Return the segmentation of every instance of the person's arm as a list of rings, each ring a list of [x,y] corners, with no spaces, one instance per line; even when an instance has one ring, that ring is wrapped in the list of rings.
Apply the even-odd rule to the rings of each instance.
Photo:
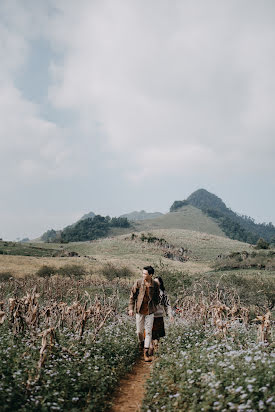
[[[128,307],[130,317],[131,315],[132,317],[134,313],[134,309],[137,297],[139,292],[138,281],[136,281],[132,288],[129,300],[129,304]]]

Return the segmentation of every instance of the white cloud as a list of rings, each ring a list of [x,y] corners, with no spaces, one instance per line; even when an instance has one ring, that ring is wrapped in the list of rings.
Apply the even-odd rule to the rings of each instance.
[[[1,39],[0,46],[0,110],[1,114],[0,133],[0,173],[6,176],[3,183],[9,186],[17,181],[25,181],[29,182],[59,176],[65,176],[73,172],[69,162],[72,150],[66,141],[69,134],[67,130],[61,128],[54,123],[43,119],[40,113],[39,105],[28,101],[17,88],[15,84],[16,76],[26,63],[32,46],[33,39],[44,34],[46,15],[44,6],[34,1],[28,1],[24,6],[19,1],[3,1],[0,6],[1,17],[0,26],[0,35]]]
[[[51,28],[52,44],[59,50],[65,50],[62,62],[55,62],[52,67],[54,84],[50,91],[51,102],[58,107],[72,109],[78,112],[86,130],[92,129],[95,119],[101,123],[106,139],[106,149],[114,152],[125,165],[128,177],[145,178],[150,175],[177,174],[179,170],[187,171],[191,164],[196,165],[203,163],[204,168],[216,173],[225,162],[228,167],[237,167],[239,172],[251,173],[257,159],[258,169],[263,172],[274,170],[274,163],[270,153],[274,152],[273,136],[275,131],[273,116],[275,80],[273,74],[275,70],[274,46],[275,32],[269,9],[255,2],[240,2],[213,1],[209,2],[127,1],[82,1],[80,7],[73,2],[59,1]],[[130,151],[132,170],[125,158]],[[251,13],[246,14],[248,6]]]

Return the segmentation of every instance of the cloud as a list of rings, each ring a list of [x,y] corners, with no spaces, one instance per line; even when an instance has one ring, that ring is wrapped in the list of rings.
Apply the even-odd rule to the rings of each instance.
[[[241,182],[265,182],[267,196],[270,196],[270,177],[274,172],[274,138],[275,126],[273,113],[275,92],[274,6],[272,0],[266,0],[265,5],[255,0],[233,1],[215,0],[194,2],[190,0],[116,0],[83,0],[79,2],[59,0],[36,1],[2,0],[0,4],[0,108],[1,112],[0,135],[0,172],[2,177],[3,216],[10,207],[8,203],[15,205],[10,216],[15,233],[22,219],[22,198],[25,206],[24,222],[35,220],[33,227],[38,227],[43,215],[47,213],[56,221],[51,226],[58,226],[65,215],[69,217],[87,208],[87,204],[99,212],[110,207],[106,213],[120,212],[122,197],[125,208],[148,198],[153,186],[161,189],[154,197],[156,211],[163,201],[162,186],[164,180],[169,187],[169,196],[181,198],[178,187],[184,176],[187,190],[211,183],[211,191],[226,195],[224,181],[229,185],[229,172],[233,189]],[[32,82],[35,68],[44,64],[43,73]],[[43,197],[45,209],[39,210],[38,196]],[[10,229],[4,218],[0,228]],[[45,79],[40,91],[39,84]]]
[[[0,134],[0,172],[8,178],[3,180],[7,187],[19,181],[30,182],[61,176],[67,176],[71,174],[73,169],[71,165],[72,148],[68,141],[69,131],[59,126],[53,122],[43,119],[39,104],[28,101],[16,87],[16,79],[17,75],[27,62],[32,46],[32,41],[38,36],[42,36],[44,32],[46,16],[44,5],[38,6],[38,2],[28,1],[24,6],[18,2],[13,0],[2,2],[0,8],[1,13],[0,30],[1,41],[0,46],[0,109],[1,113]]]
[[[171,3],[166,1],[137,2],[120,0],[114,3],[110,1],[83,1],[80,8],[73,3],[58,2],[57,11],[52,21],[51,32],[52,42],[56,50],[64,50],[62,61],[52,63],[53,84],[49,94],[52,104],[59,108],[72,109],[77,112],[88,134],[96,119],[100,122],[106,150],[112,152],[125,166],[125,174],[131,179],[145,179],[151,175],[175,174],[190,170],[190,165],[196,165],[198,172],[218,173],[222,165],[236,169],[241,173],[251,173],[256,165],[260,174],[274,171],[274,137],[275,127],[273,117],[275,79],[273,75],[275,68],[274,42],[275,31],[271,16],[275,9],[269,1],[264,8],[256,2],[224,2],[216,1],[195,3],[188,1]]]

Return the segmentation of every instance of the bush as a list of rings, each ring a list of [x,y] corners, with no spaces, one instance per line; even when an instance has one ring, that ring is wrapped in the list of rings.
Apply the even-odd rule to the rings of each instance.
[[[43,265],[36,273],[37,276],[40,277],[44,278],[48,278],[55,274],[56,274],[57,269],[54,267],[46,265]]]
[[[191,291],[194,280],[189,274],[179,270],[171,269],[166,265],[155,265],[155,276],[159,276],[163,279],[164,285],[169,297],[173,303],[178,298],[182,296],[183,290],[185,294],[187,290]]]
[[[85,275],[87,274],[86,268],[83,265],[69,264],[67,265],[66,265],[57,269],[57,273],[62,276],[67,276],[71,277],[80,278]]]
[[[258,240],[255,248],[258,249],[269,249],[269,245],[270,247],[269,243],[262,238],[258,238],[260,239]]]
[[[8,272],[0,272],[0,282],[4,282],[9,281],[12,277],[13,279],[13,276],[11,272],[7,271]]]
[[[105,264],[101,271],[104,277],[108,280],[112,280],[116,278],[123,278],[123,279],[132,277],[133,276],[133,272],[127,267],[125,266],[121,267],[117,267],[115,266],[111,263],[106,263],[108,264]]]

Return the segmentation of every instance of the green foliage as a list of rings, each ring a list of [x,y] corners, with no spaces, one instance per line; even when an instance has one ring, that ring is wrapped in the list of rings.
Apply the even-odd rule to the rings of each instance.
[[[37,373],[36,367],[39,357],[41,339],[25,336],[21,339],[16,339],[8,328],[0,329],[0,356],[2,360],[0,364],[0,397],[1,411],[22,410],[26,411],[69,410],[104,411],[109,404],[110,395],[121,376],[130,369],[138,354],[134,324],[124,320],[118,320],[102,329],[95,341],[90,340],[91,332],[87,330],[81,340],[72,333],[65,330],[58,333],[56,342],[48,351],[47,357],[38,380],[34,379]]]
[[[83,265],[75,264],[67,264],[67,265],[57,268],[52,266],[44,265],[39,269],[36,273],[37,276],[43,278],[49,278],[54,275],[57,274],[61,276],[65,276],[75,278],[81,278],[82,276],[87,274],[87,272],[84,266]]]
[[[270,251],[266,252],[264,251],[256,252],[254,251],[250,253],[245,251],[239,252],[232,253],[226,256],[220,256],[213,265],[213,268],[217,270],[222,270],[245,269],[249,269],[253,268],[269,270],[271,271],[275,270],[275,251]]]
[[[11,272],[7,271],[2,271],[4,272],[0,272],[0,282],[6,282],[13,278],[13,274]]]
[[[221,212],[217,210],[209,209],[202,210],[209,216],[213,218],[217,221],[219,225],[226,235],[232,239],[241,241],[243,242],[255,244],[258,238],[258,236],[244,229],[241,224],[235,221],[232,218],[225,215]]]
[[[188,289],[191,293],[194,278],[187,273],[183,271],[172,269],[167,265],[160,264],[159,266],[158,264],[154,266],[155,268],[155,275],[160,276],[163,280],[165,287],[168,292],[173,302],[181,295],[183,290],[187,291]]]
[[[90,218],[80,221],[73,226],[65,228],[61,234],[61,240],[71,242],[78,241],[82,241],[93,240],[102,237],[107,236],[110,228],[109,224],[108,219],[97,214],[94,218]]]
[[[41,240],[45,242],[53,242],[57,241],[57,231],[56,231],[52,229],[47,231],[41,236]]]
[[[81,220],[75,224],[64,229],[61,233],[61,242],[68,242],[85,241],[94,240],[100,238],[105,237],[109,234],[111,227],[129,227],[130,225],[126,218],[113,218],[97,215],[92,218],[88,218],[84,220]]]
[[[175,201],[170,210],[173,211],[183,206],[183,203],[189,204],[201,210],[206,214],[216,220],[221,228],[227,236],[233,239],[249,243],[256,244],[257,240],[261,237],[267,241],[271,241],[275,236],[275,228],[271,222],[267,224],[267,223],[256,224],[254,220],[248,216],[243,215],[239,215],[228,208],[220,198],[204,189],[199,189],[189,196],[186,201]]]
[[[163,238],[159,238],[155,236],[151,233],[147,233],[147,235],[146,236],[143,232],[140,237],[140,240],[143,242],[151,243],[156,244],[159,246],[167,246],[169,245],[167,241]],[[132,233],[132,240],[135,240],[133,239],[138,238],[138,236],[134,235],[135,236],[134,238]]]
[[[126,228],[130,227],[130,223],[127,218],[123,217],[113,217],[110,222],[110,226],[115,227],[119,227]]]
[[[206,329],[199,326],[190,326],[179,322],[169,329],[168,337],[164,339],[150,378],[147,382],[147,391],[144,401],[142,410],[155,412],[163,410],[172,411],[191,411],[195,412],[208,411],[275,410],[274,390],[275,368],[275,359],[272,353],[272,349],[256,343],[256,331],[254,327],[248,331],[239,325],[232,327],[230,336],[225,340],[220,340],[211,326]]]
[[[186,200],[182,200],[184,201],[174,201],[174,202],[170,208],[170,212],[174,212],[181,208],[182,207],[187,205],[190,203]]]
[[[257,241],[256,248],[257,249],[269,249],[270,245],[268,242],[267,242],[262,238],[261,238]]]
[[[58,250],[54,249],[50,249],[40,246],[42,245],[38,243],[30,244],[32,243],[10,242],[4,242],[0,241],[0,254],[6,255],[21,256],[47,257],[51,257],[56,253],[58,253]]]
[[[74,278],[80,278],[88,273],[87,272],[87,271],[83,265],[75,264],[68,264],[64,266],[57,269],[57,273],[62,276],[66,276]]]
[[[120,267],[118,267],[114,265],[111,263],[106,263],[101,270],[101,274],[108,280],[112,280],[118,278],[124,279],[129,278],[131,278],[133,276],[133,272],[127,267],[126,266]]]
[[[37,276],[40,277],[44,278],[48,278],[55,274],[56,274],[57,269],[55,267],[46,265],[43,265],[36,273]]]

